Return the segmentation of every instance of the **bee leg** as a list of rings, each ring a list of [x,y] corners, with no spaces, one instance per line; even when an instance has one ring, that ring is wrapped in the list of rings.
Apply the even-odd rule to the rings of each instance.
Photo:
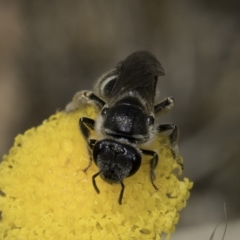
[[[97,107],[101,110],[105,104],[105,102],[93,93],[94,92],[88,91],[86,94],[87,97],[94,102]]]
[[[94,120],[89,118],[84,117],[79,119],[79,123],[80,129],[88,145],[88,152],[90,157],[89,160],[88,166],[84,169],[82,170],[85,172],[88,170],[92,163],[92,159],[91,154],[93,148],[96,142],[96,140],[94,139],[89,139],[90,134],[90,130],[89,129],[93,130],[94,128],[95,122]]]
[[[94,130],[95,121],[94,120],[90,118],[83,117],[79,119],[79,123],[80,129],[86,141],[87,141],[90,135],[90,130],[88,129]]]
[[[150,161],[150,179],[152,184],[156,191],[157,190],[158,190],[157,186],[154,183],[154,182],[156,178],[155,174],[155,170],[157,166],[158,162],[158,154],[156,152],[149,150],[145,150],[141,149],[143,154],[152,156],[152,159]]]
[[[177,143],[179,135],[179,132],[177,126],[174,124],[162,124],[157,127],[158,134],[159,133],[161,133],[169,130],[172,131],[170,135],[169,135],[171,147],[172,155],[173,153],[174,158],[176,158],[178,154],[178,148]]]
[[[87,144],[88,142],[88,150],[89,158],[89,162],[86,168],[83,169],[83,170],[86,174],[87,169],[88,170],[92,163],[92,156],[91,156],[93,148],[97,140],[95,139],[88,139]]]
[[[169,136],[170,141],[171,149],[174,159],[177,159],[178,155],[178,144],[177,144],[179,136],[179,132],[178,127],[174,124],[162,124],[157,127],[158,133],[161,133],[169,130],[172,131],[170,135]],[[183,170],[183,165],[182,163],[178,163],[181,165],[181,166]]]
[[[73,97],[72,101],[65,107],[65,111],[66,113],[73,112],[88,105],[91,105],[91,101],[87,95],[88,95],[90,91],[84,90],[76,93]]]
[[[164,112],[169,110],[173,107],[174,103],[174,98],[172,97],[167,97],[167,98],[163,100],[163,101],[158,104],[154,106],[154,113],[156,114]]]
[[[71,102],[65,107],[65,111],[66,113],[73,112],[77,110],[82,107],[84,107],[93,103],[100,109],[102,109],[105,104],[105,102],[96,96],[92,91],[85,90],[83,91],[77,92],[74,96]]]

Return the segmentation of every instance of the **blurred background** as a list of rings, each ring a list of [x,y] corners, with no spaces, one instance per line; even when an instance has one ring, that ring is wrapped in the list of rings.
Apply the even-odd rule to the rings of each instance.
[[[184,158],[185,164],[184,175],[195,182],[187,208],[182,211],[180,222],[172,239],[180,240],[185,239],[208,240],[219,220],[225,220],[224,209],[226,203],[228,218],[228,230],[225,240],[238,240],[240,232],[240,74],[240,2],[232,0],[226,1],[220,0],[178,1],[166,0],[160,1],[128,0],[118,1],[71,1],[0,0],[0,112],[0,155],[7,153],[13,142],[15,136],[33,126],[37,126],[57,110],[62,110],[78,90],[91,89],[94,82],[101,74],[110,69],[135,50],[148,50],[155,54],[165,68],[166,76],[160,78],[158,86],[162,97],[175,96],[175,108],[162,121],[173,122],[179,126],[181,134],[179,145],[181,154]],[[221,239],[225,224],[219,226],[216,239]]]

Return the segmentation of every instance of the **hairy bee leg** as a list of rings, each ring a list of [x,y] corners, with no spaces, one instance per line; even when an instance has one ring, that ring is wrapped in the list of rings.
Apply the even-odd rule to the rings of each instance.
[[[95,139],[89,139],[90,134],[90,130],[89,129],[93,130],[94,128],[95,121],[94,120],[89,118],[84,117],[79,119],[79,123],[80,129],[85,139],[88,144],[88,152],[90,157],[89,158],[89,162],[87,167],[82,170],[85,172],[89,169],[90,165],[91,167],[92,161],[91,152],[96,141]]]
[[[95,121],[94,120],[89,118],[84,117],[79,119],[79,123],[80,129],[84,137],[88,144],[88,148],[89,146],[90,150],[92,150],[97,140],[93,139],[89,139],[90,133],[89,129],[94,130]]]
[[[123,197],[125,186],[121,180],[120,182],[122,188],[121,189],[121,190],[118,201],[118,202],[121,206]]]
[[[88,150],[89,158],[89,162],[86,168],[85,168],[82,170],[86,173],[87,171],[90,167],[92,163],[92,159],[91,154],[94,146],[97,140],[95,139],[90,139],[86,142],[88,143],[88,148],[89,146]]]
[[[97,107],[101,110],[103,108],[105,104],[105,102],[94,94],[94,93],[89,91],[86,96],[95,103]]]
[[[177,159],[178,155],[178,144],[177,144],[179,136],[179,132],[178,127],[174,124],[162,124],[157,127],[158,133],[159,133],[170,130],[172,131],[170,135],[169,136],[170,141],[171,149],[174,159]],[[183,169],[184,167],[182,163],[178,162],[178,163],[181,167]]]
[[[90,135],[90,133],[89,129],[94,130],[95,121],[94,120],[90,118],[83,117],[79,119],[79,123],[80,129],[86,141],[87,141]]]
[[[71,102],[65,107],[65,111],[66,113],[73,112],[77,110],[82,107],[84,107],[88,105],[90,105],[94,103],[99,109],[102,109],[105,104],[105,102],[95,95],[92,91],[85,90],[83,91],[77,92],[74,96]]]
[[[176,159],[178,155],[178,147],[177,143],[179,136],[179,131],[176,125],[174,124],[162,124],[157,127],[158,134],[159,133],[160,133],[170,130],[172,131],[170,135],[169,136],[171,146],[171,150],[174,157]]]
[[[100,191],[96,184],[95,178],[99,175],[100,175],[101,171],[98,172],[92,176],[92,183],[96,192],[97,192],[99,195]]]
[[[163,101],[158,104],[154,106],[154,113],[156,114],[166,111],[170,110],[174,105],[174,98],[172,97],[167,97],[167,98],[163,100]]]
[[[156,152],[149,150],[145,150],[141,149],[143,154],[152,156],[152,159],[150,161],[150,179],[152,184],[156,191],[157,190],[158,190],[157,186],[154,183],[154,182],[156,178],[155,174],[155,170],[157,166],[158,162],[158,154]]]
[[[89,96],[92,92],[87,90],[83,90],[76,93],[73,97],[72,101],[65,107],[65,111],[66,113],[73,112],[81,108],[91,104],[91,99],[89,99],[88,94]]]

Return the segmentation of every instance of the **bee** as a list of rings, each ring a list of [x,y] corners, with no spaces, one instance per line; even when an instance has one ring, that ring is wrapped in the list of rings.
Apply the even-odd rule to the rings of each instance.
[[[93,91],[82,91],[77,93],[74,97],[72,102],[66,108],[66,112],[70,112],[78,109],[80,105],[94,104],[100,112],[96,120],[87,117],[83,117],[79,119],[80,130],[88,146],[89,152],[89,165],[84,169],[85,173],[91,165],[93,160],[98,168],[98,172],[92,176],[92,184],[97,193],[101,193],[95,180],[99,176],[109,184],[121,184],[121,189],[118,200],[118,204],[122,204],[125,186],[124,179],[131,176],[137,172],[141,165],[143,155],[147,155],[151,157],[149,169],[149,174],[151,183],[155,190],[159,190],[155,184],[155,170],[159,160],[158,154],[153,150],[143,148],[151,145],[149,143],[161,133],[170,130],[169,140],[174,157],[176,158],[177,154],[177,142],[179,133],[177,126],[173,124],[155,124],[155,119],[161,113],[171,109],[174,105],[174,101],[173,97],[168,97],[159,103],[155,104],[156,89],[158,77],[165,75],[163,67],[157,59],[151,53],[144,51],[138,51],[133,53],[111,70],[102,76],[97,82]],[[97,135],[97,139],[91,138],[90,133],[93,129]]]

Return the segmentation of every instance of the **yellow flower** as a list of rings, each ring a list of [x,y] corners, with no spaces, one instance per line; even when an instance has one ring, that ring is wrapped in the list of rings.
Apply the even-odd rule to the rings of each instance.
[[[161,239],[161,234],[166,233],[167,239],[174,230],[179,218],[179,212],[186,204],[192,184],[188,179],[178,180],[177,176],[181,174],[181,169],[172,156],[166,136],[156,140],[155,147],[159,149],[160,161],[156,170],[156,183],[160,191],[155,190],[151,184],[149,173],[149,159],[145,157],[138,172],[124,181],[126,187],[122,205],[118,205],[118,197],[121,187],[120,185],[111,185],[105,182],[101,178],[97,178],[97,183],[101,193],[97,194],[92,185],[92,175],[99,171],[93,163],[85,174],[82,170],[89,164],[89,158],[85,141],[79,131],[78,121],[81,116],[95,117],[95,112],[92,106],[84,109],[67,114],[60,112],[52,116],[41,125],[31,129],[16,137],[15,142],[8,155],[4,156],[0,168],[0,239],[15,240],[36,240],[51,239],[55,240],[104,239],[136,239]]]

